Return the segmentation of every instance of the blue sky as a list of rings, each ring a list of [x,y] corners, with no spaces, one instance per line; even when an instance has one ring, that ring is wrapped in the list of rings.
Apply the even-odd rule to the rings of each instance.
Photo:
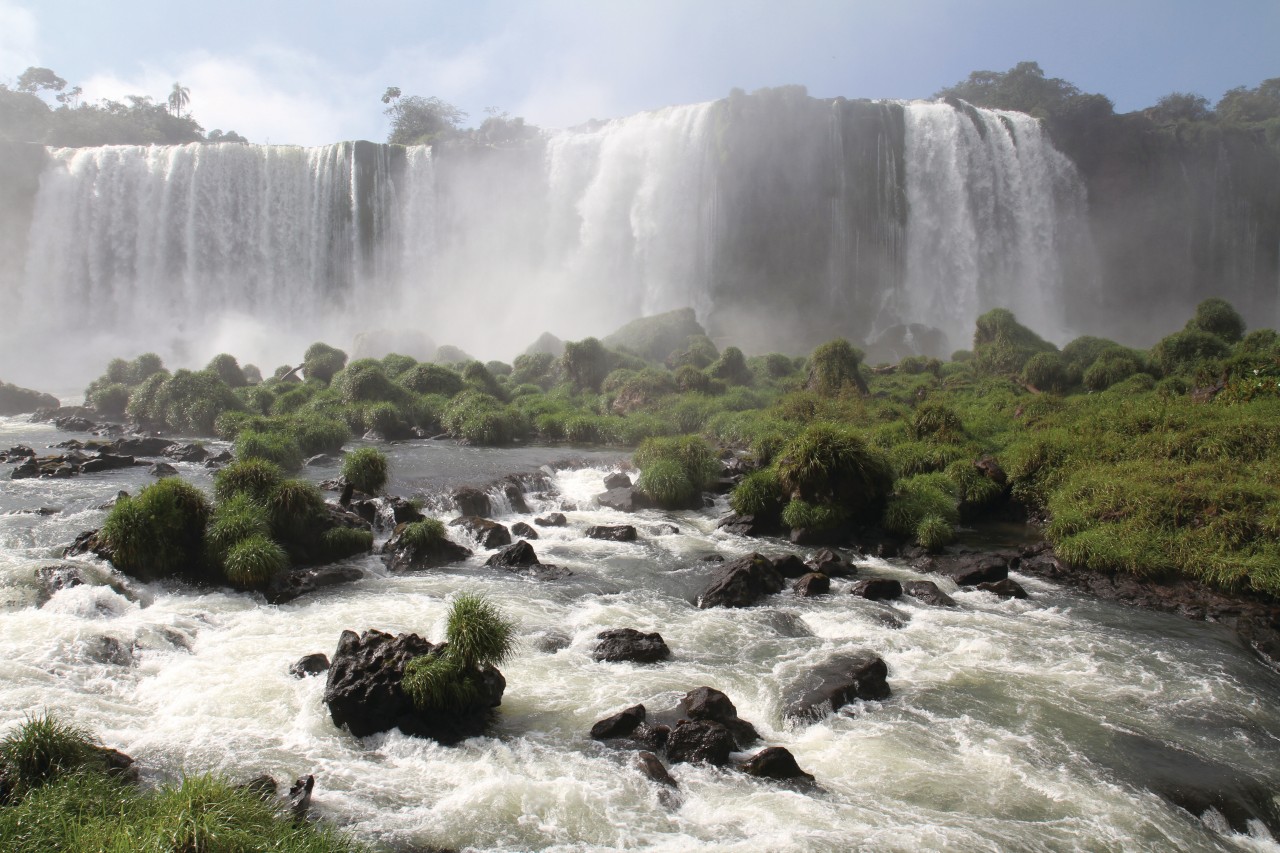
[[[175,79],[190,88],[192,113],[207,128],[235,129],[256,142],[315,144],[351,138],[384,139],[388,127],[379,98],[387,86],[456,103],[478,123],[491,105],[545,127],[562,127],[668,105],[720,98],[732,89],[803,83],[814,96],[924,98],[978,69],[1006,70],[1021,60],[1036,60],[1050,74],[1112,98],[1121,112],[1147,106],[1170,91],[1191,91],[1215,101],[1226,89],[1280,75],[1280,0],[1081,0],[1049,4],[1030,0],[905,0],[899,2],[707,0],[628,2],[601,0],[420,0],[346,0],[219,0],[215,3],[180,3],[169,0],[0,0],[0,80],[12,81],[28,65],[49,66],[93,99],[140,92],[162,100]]]

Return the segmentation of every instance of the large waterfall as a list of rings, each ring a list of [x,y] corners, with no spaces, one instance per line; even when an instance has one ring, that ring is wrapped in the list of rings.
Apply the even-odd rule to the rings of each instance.
[[[380,328],[412,329],[487,357],[509,358],[546,329],[568,339],[603,333],[634,317],[691,305],[712,333],[751,349],[802,349],[839,334],[861,343],[894,324],[921,323],[946,331],[954,347],[964,345],[979,312],[1008,306],[1049,337],[1069,334],[1067,294],[1089,290],[1074,259],[1088,254],[1085,193],[1073,167],[1029,116],[937,103],[873,103],[786,97],[786,91],[661,110],[543,136],[511,149],[456,145],[432,149],[348,143],[312,149],[232,144],[49,150],[33,200],[23,268],[4,300],[20,315],[21,346],[29,348],[58,330],[101,345],[97,357],[150,349],[195,363],[224,348],[271,364],[296,358],[299,348],[320,337],[345,346],[357,331]]]

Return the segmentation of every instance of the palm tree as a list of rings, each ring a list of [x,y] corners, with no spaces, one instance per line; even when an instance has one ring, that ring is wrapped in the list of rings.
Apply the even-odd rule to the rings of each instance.
[[[181,117],[182,110],[189,103],[190,97],[189,88],[181,86],[180,82],[175,82],[169,95],[167,103],[170,110],[176,117]]]

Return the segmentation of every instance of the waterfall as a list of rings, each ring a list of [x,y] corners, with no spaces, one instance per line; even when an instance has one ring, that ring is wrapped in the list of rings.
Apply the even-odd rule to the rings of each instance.
[[[469,144],[406,148],[358,142],[315,148],[230,144],[50,150],[34,198],[24,272],[13,295],[30,342],[66,326],[106,341],[94,359],[152,349],[190,365],[223,349],[261,360],[296,361],[301,348],[320,338],[346,346],[358,331],[411,328],[485,357],[509,358],[545,330],[569,339],[603,334],[635,317],[691,305],[711,332],[752,349],[805,348],[838,335],[861,342],[894,323],[925,323],[963,340],[981,311],[1005,306],[1049,338],[1065,336],[1072,284],[1064,257],[1087,245],[1084,190],[1071,162],[1053,148],[1035,120],[1020,114],[943,104],[819,101],[791,89],[665,109],[561,131],[509,149]]]

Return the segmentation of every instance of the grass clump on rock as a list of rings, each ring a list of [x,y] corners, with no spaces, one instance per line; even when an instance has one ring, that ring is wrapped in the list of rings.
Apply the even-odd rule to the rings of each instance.
[[[177,478],[166,478],[142,489],[136,497],[123,497],[114,505],[98,534],[110,552],[113,564],[123,572],[145,580],[152,580],[179,574],[194,575],[201,569],[204,529],[212,510],[209,501],[198,488]]]
[[[372,548],[373,542],[373,536],[370,531],[358,528],[335,527],[327,530],[321,535],[321,544],[324,551],[331,560],[338,560],[364,553],[368,553]]]
[[[482,669],[503,663],[515,648],[515,627],[490,600],[480,595],[464,594],[458,596],[451,605],[446,624],[446,642],[441,653],[416,657],[406,665],[401,687],[420,710],[459,711],[474,707],[483,695],[481,688]]]
[[[241,430],[235,438],[235,456],[240,459],[263,459],[278,465],[283,471],[295,471],[301,468],[303,460],[301,450],[293,437],[283,432],[260,432],[253,430]]]
[[[350,452],[344,457],[341,472],[342,477],[359,491],[372,495],[378,494],[386,484],[388,479],[388,468],[387,457],[381,451],[371,447],[364,447]]]
[[[99,767],[103,764],[101,755],[92,737],[86,730],[45,713],[31,716],[0,741],[0,775],[8,786],[10,799],[16,800],[35,790],[86,767]]]
[[[228,548],[222,560],[224,574],[227,580],[237,587],[249,589],[262,587],[273,576],[289,568],[289,557],[281,546],[266,536],[254,535],[239,541]]]
[[[284,473],[278,465],[263,459],[250,458],[235,461],[225,466],[216,473],[214,479],[215,497],[219,503],[226,501],[238,494],[243,493],[264,504],[272,492],[284,479]]]
[[[634,463],[642,469],[637,487],[662,507],[672,509],[687,508],[694,505],[702,491],[712,484],[720,472],[721,466],[711,449],[701,437],[694,435],[671,437],[656,437],[645,439],[634,454]]]

